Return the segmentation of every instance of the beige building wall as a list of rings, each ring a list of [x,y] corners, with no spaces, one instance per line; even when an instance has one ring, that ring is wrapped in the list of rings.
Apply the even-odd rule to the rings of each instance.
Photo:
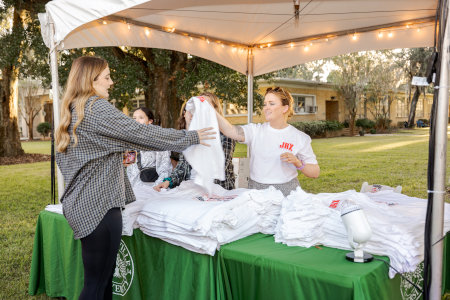
[[[279,86],[287,89],[294,97],[299,96],[313,97],[315,100],[314,106],[318,108],[313,112],[299,112],[294,114],[288,122],[293,122],[322,120],[335,120],[342,122],[345,120],[345,105],[337,93],[333,88],[331,84],[312,81],[307,81],[295,79],[276,79],[269,81],[263,81],[259,82],[259,88],[258,92],[262,95],[264,95],[267,88],[277,86]],[[239,114],[230,114],[231,109],[228,103],[226,117],[232,124],[246,124],[248,118],[245,109],[241,110]],[[263,115],[254,114],[253,121],[257,123],[265,121]],[[330,109],[334,113],[330,114]],[[327,114],[327,107],[328,109],[328,117]]]
[[[312,113],[303,112],[295,114],[288,122],[323,120],[337,120],[343,122],[349,118],[347,109],[344,101],[334,88],[332,84],[328,83],[301,80],[297,79],[282,79],[278,78],[270,81],[263,81],[259,82],[259,94],[264,95],[267,88],[278,86],[285,88],[295,97],[296,95],[305,96],[313,96],[315,100],[316,111]],[[407,95],[404,91],[394,94],[395,99],[391,104],[389,110],[389,117],[392,121],[391,126],[397,126],[408,120],[409,108],[407,105]],[[427,94],[426,98],[421,94],[416,109],[415,121],[421,119],[425,119],[429,120],[433,99],[433,94]],[[226,118],[233,124],[247,124],[247,113],[246,109],[238,109],[229,104],[225,104],[224,111],[226,111]],[[357,118],[364,118],[365,116],[369,119],[374,120],[373,110],[370,109],[370,104],[364,111],[364,104],[361,100],[357,114]],[[265,121],[263,115],[254,114],[253,118],[253,122],[258,123]]]

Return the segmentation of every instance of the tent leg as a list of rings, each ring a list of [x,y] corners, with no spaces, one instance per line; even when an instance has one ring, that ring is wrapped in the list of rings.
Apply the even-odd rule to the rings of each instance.
[[[251,49],[248,50],[247,65],[247,84],[248,82],[247,91],[247,98],[248,120],[248,124],[252,123],[253,115],[253,84],[253,63],[254,57]],[[249,159],[250,155],[250,150],[248,146],[247,148],[247,156]]]
[[[432,268],[431,273],[430,299],[441,299],[442,281],[443,247],[443,240],[440,240],[443,234],[444,206],[446,192],[445,188],[447,141],[447,136],[449,97],[449,90],[448,86],[449,82],[449,70],[450,24],[447,20],[445,27],[444,37],[441,56],[440,85],[438,97],[438,104],[436,116],[436,131],[434,157],[435,155],[434,170],[433,203],[431,233],[431,264]],[[448,5],[445,9],[449,10]]]
[[[254,57],[251,49],[248,50],[247,67],[247,77],[248,85],[247,89],[248,97],[247,105],[248,113],[248,123],[252,123],[253,111],[253,63]]]
[[[53,104],[53,118],[54,128],[57,128],[60,122],[59,93],[58,63],[57,62],[57,53],[56,46],[54,40],[54,23],[50,23],[50,35],[51,41],[50,58],[50,62],[52,82]],[[64,183],[63,176],[58,166],[56,168],[57,175],[58,193],[58,201],[59,203],[64,190]]]

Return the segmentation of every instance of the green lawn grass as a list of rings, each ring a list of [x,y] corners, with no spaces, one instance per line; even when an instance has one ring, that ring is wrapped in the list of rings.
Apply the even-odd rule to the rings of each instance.
[[[51,142],[49,141],[32,141],[30,142],[22,142],[22,146],[23,150],[27,153],[33,153],[46,154],[50,155],[51,153]]]
[[[315,193],[326,192],[339,192],[351,189],[359,190],[363,181],[393,186],[402,185],[404,195],[426,198],[426,179],[428,152],[428,130],[420,129],[402,131],[394,135],[378,135],[358,137],[348,137],[324,139],[314,139],[312,145],[318,159],[321,169],[321,176],[317,179],[309,179],[299,174],[301,186],[307,191]],[[0,211],[2,215],[0,222],[0,299],[50,299],[44,295],[33,297],[27,295],[28,284],[35,227],[38,214],[50,201],[50,162],[5,166],[0,166]],[[50,142],[24,142],[23,147],[27,153],[50,153]],[[246,157],[246,145],[238,144],[235,151],[235,157]],[[449,169],[447,161],[447,179]]]

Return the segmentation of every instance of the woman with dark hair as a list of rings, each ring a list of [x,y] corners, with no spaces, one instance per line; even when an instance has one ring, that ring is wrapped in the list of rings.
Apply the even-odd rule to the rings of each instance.
[[[248,145],[250,152],[250,171],[249,188],[258,189],[263,189],[273,186],[281,191],[286,196],[299,185],[298,176],[298,170],[307,177],[314,178],[319,177],[320,169],[311,146],[311,138],[286,122],[293,114],[293,98],[288,91],[280,87],[266,89],[263,110],[266,122],[262,124],[253,123],[241,126],[232,126],[221,114],[216,114],[220,130],[224,134],[233,139]]]
[[[108,91],[113,83],[108,65],[104,59],[90,56],[76,58],[72,64],[61,106],[61,121],[56,131],[56,144],[57,148],[56,161],[64,177],[65,189],[61,197],[64,215],[73,230],[74,239],[81,239],[82,258],[84,269],[84,286],[79,299],[112,299],[112,279],[122,232],[122,220],[121,209],[128,203],[136,201],[129,181],[124,171],[123,156],[126,150],[135,149],[150,151],[155,150],[159,151],[166,150],[181,151],[194,144],[205,144],[213,133],[208,128],[195,131],[177,130],[139,124],[115,108],[107,99],[109,95]]]
[[[227,190],[231,190],[235,188],[235,178],[232,160],[236,142],[230,138],[221,133],[220,135],[222,147],[225,158],[225,180],[221,181],[216,179],[215,183],[220,185]],[[191,165],[186,160],[182,154],[180,154],[178,163],[168,178],[164,178],[163,182],[153,187],[155,190],[159,191],[163,188],[173,188],[181,184],[182,181],[193,179],[193,174]],[[186,104],[185,102],[182,107],[178,121],[178,129],[188,129],[192,118],[192,114],[184,108]],[[213,107],[216,111],[217,114],[224,115],[220,101],[216,95],[208,92],[204,92],[199,96],[203,96]]]
[[[127,174],[132,187],[135,188],[141,185],[150,185],[150,186],[161,183],[164,178],[168,177],[172,170],[172,166],[169,151],[137,151],[137,159],[135,163],[127,166]],[[133,112],[133,119],[136,120],[139,124],[150,125],[154,123],[154,115],[147,107],[140,107]],[[143,182],[140,175],[143,168],[150,168],[156,172],[157,178],[154,175],[155,181],[149,182]]]

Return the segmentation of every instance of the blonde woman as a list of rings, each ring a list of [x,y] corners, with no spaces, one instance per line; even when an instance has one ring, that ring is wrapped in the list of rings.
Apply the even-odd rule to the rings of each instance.
[[[260,124],[254,123],[242,126],[232,126],[221,114],[216,114],[221,132],[231,138],[248,145],[250,152],[250,171],[249,188],[258,189],[264,189],[272,185],[287,195],[299,185],[298,177],[298,170],[307,177],[315,178],[319,177],[320,169],[311,146],[311,138],[287,123],[288,118],[293,115],[293,99],[290,93],[282,88],[276,87],[267,89],[264,101],[263,112],[267,122]]]
[[[215,183],[221,185],[224,189],[231,190],[235,188],[235,178],[232,160],[236,142],[221,133],[220,136],[225,158],[225,180],[223,181],[215,180]],[[163,188],[173,188],[181,184],[182,181],[193,179],[193,174],[191,165],[187,162],[181,153],[177,166],[173,170],[169,177],[164,178],[163,182],[153,187],[155,190],[159,191]],[[216,95],[208,92],[204,92],[199,96],[203,96],[213,107],[219,115],[223,116],[222,107],[220,101]],[[187,129],[192,119],[192,114],[188,111],[185,110],[185,103],[181,110],[180,116],[178,120],[178,129]]]
[[[64,177],[65,189],[61,199],[64,215],[73,230],[75,239],[81,239],[83,266],[84,264],[84,286],[79,299],[112,299],[112,278],[122,230],[121,208],[126,204],[135,200],[122,160],[123,152],[129,149],[148,150],[168,150],[181,151],[193,144],[204,144],[205,140],[211,139],[211,131],[207,129],[192,131],[165,129],[155,126],[143,125],[126,116],[107,101],[109,88],[113,84],[107,62],[98,57],[80,57],[73,62],[69,76],[61,110],[61,122],[56,131],[57,156],[56,161]]]

